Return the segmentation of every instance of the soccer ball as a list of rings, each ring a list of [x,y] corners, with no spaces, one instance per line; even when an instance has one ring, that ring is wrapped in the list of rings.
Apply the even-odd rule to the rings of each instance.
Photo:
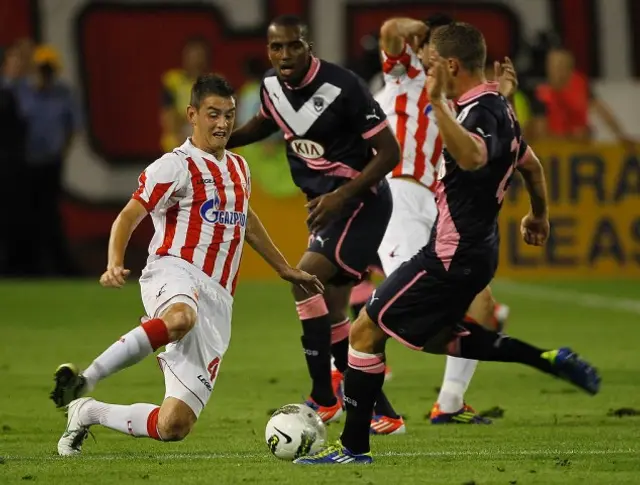
[[[320,417],[309,407],[303,404],[288,404],[277,409],[268,421],[265,432],[266,443],[273,455],[284,460],[292,460],[296,458],[317,452],[324,444],[326,440],[326,428]]]

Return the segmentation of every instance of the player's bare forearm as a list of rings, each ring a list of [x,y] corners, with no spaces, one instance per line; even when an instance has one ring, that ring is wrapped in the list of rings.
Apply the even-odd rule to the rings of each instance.
[[[266,229],[251,207],[249,206],[247,218],[247,227],[245,237],[248,244],[279,274],[290,267],[285,258],[272,241]]]
[[[423,39],[427,32],[427,27],[425,23],[421,21],[409,18],[391,18],[384,22],[380,31],[380,42],[383,49],[388,55],[395,56],[400,54],[404,47],[405,42],[411,42],[412,38],[416,36]]]
[[[228,149],[245,146],[257,142],[266,138],[277,131],[277,128],[274,122],[264,117],[261,113],[257,113],[252,119],[242,126],[234,130],[227,144]]]
[[[358,176],[338,189],[347,199],[360,194],[368,190],[379,183],[383,178],[397,166],[400,161],[401,154],[399,145],[391,129],[387,126],[382,130],[371,138],[371,140],[376,151],[375,155]]]
[[[444,100],[432,102],[433,110],[436,117],[438,128],[444,144],[449,153],[463,170],[475,170],[481,168],[486,162],[486,151],[482,149],[480,144],[484,142],[473,137],[456,119]]]
[[[546,217],[548,214],[548,204],[546,183],[546,179],[544,174],[544,170],[538,158],[530,147],[518,164],[518,170],[524,179],[526,188],[530,198],[531,210],[532,214],[536,217]]]
[[[147,214],[147,210],[141,203],[134,199],[132,199],[119,214],[112,225],[109,242],[108,251],[108,267],[122,266],[127,246],[132,233]]]

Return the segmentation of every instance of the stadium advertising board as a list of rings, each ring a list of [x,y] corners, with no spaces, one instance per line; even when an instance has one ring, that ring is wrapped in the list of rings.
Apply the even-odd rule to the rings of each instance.
[[[525,246],[519,231],[520,220],[528,209],[528,195],[520,177],[516,177],[505,198],[500,220],[501,238],[501,263],[499,275],[510,277],[640,277],[640,157],[625,153],[621,148],[605,145],[587,146],[556,143],[539,145],[534,148],[544,163],[548,183],[551,229],[549,243],[542,249]]]

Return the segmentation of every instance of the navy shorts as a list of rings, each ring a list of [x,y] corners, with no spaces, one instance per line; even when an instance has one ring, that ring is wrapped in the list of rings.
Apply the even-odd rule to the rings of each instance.
[[[369,266],[379,263],[378,249],[387,227],[392,211],[392,201],[390,192],[387,183],[379,184],[376,194],[370,193],[360,198],[349,201],[342,214],[316,233],[310,235],[308,251],[315,252],[323,255],[335,265],[339,272],[329,283],[338,285],[361,281]]]
[[[386,334],[414,350],[422,350],[431,339],[441,334],[444,329],[450,327],[453,331],[462,320],[475,296],[489,284],[495,273],[496,263],[488,259],[480,259],[469,264],[460,265],[454,263],[447,269],[436,255],[425,248],[410,260],[406,262],[384,280],[367,302],[366,309],[369,316]]]

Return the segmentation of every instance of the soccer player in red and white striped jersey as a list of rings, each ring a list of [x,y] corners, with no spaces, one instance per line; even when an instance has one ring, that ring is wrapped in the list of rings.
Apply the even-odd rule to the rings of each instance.
[[[379,257],[385,274],[389,275],[428,243],[437,213],[435,197],[438,170],[443,159],[443,145],[434,116],[430,111],[426,83],[427,45],[430,32],[438,27],[450,24],[454,20],[444,15],[435,15],[425,22],[408,18],[391,18],[382,25],[380,38],[385,86],[375,97],[385,112],[402,150],[402,160],[388,176],[393,200],[392,216],[379,249]],[[464,401],[464,395],[478,362],[448,356],[443,384],[438,399],[431,412],[431,422],[436,423],[491,423],[488,419],[479,416]],[[486,325],[495,325],[494,309],[496,305],[488,288],[476,298],[469,310],[469,318]],[[501,89],[506,96],[515,86],[515,75],[509,61],[504,67],[509,79],[504,76]],[[387,420],[383,415],[379,420],[382,427]]]
[[[58,454],[65,456],[78,454],[90,426],[98,424],[134,436],[143,436],[162,441],[181,440],[189,433],[211,395],[223,356],[229,344],[233,298],[245,237],[247,242],[286,280],[313,294],[323,292],[323,286],[316,277],[290,266],[271,240],[249,203],[251,187],[248,165],[243,158],[225,149],[234,124],[236,107],[233,89],[223,78],[213,75],[199,77],[193,87],[187,114],[194,134],[181,146],[152,163],[139,177],[139,187],[112,226],[107,269],[99,281],[106,287],[122,287],[129,272],[124,266],[124,254],[131,234],[146,215],[151,214],[155,231],[149,250],[149,258],[140,280],[143,304],[148,315],[141,324],[115,342],[81,373],[74,364],[62,364],[55,373],[56,384],[51,396],[58,407],[68,406],[67,428],[58,443]],[[114,405],[81,396],[91,391],[99,381],[138,362],[164,345],[166,350],[157,356],[165,377],[166,392],[161,407],[153,404]]]

